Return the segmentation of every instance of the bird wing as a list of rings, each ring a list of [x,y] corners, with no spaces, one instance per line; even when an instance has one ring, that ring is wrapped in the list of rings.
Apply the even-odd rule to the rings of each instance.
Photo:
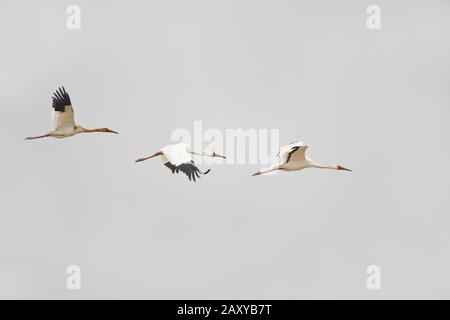
[[[298,161],[305,160],[305,154],[306,148],[304,148],[304,146],[303,142],[298,141],[300,142],[295,142],[288,145],[284,146],[280,149],[279,155],[280,159],[280,163],[285,164],[289,162],[290,161]]]
[[[53,114],[53,127],[55,131],[64,131],[68,129],[72,129],[75,127],[74,112],[70,99],[69,94],[65,91],[64,86],[55,91],[52,97],[52,108],[54,109]]]
[[[211,170],[208,170],[204,173],[199,170],[195,165],[193,161],[188,162],[190,163],[183,163],[178,166],[176,166],[169,162],[166,162],[165,165],[167,167],[173,172],[171,173],[179,173],[179,170],[180,171],[187,175],[190,181],[193,179],[194,182],[196,182],[196,177],[200,179],[200,174],[206,174]]]
[[[177,167],[182,164],[185,163],[189,163],[193,160],[192,159],[191,155],[188,153],[186,144],[180,144],[175,144],[164,147],[161,151],[170,163]]]
[[[209,170],[204,173],[199,170],[195,165],[190,154],[188,145],[182,143],[170,145],[165,147],[161,150],[164,156],[167,158],[168,162],[165,163],[165,166],[169,168],[173,173],[177,173],[182,172],[188,176],[189,180],[192,180],[196,181],[196,177],[199,178],[199,174],[208,174]]]

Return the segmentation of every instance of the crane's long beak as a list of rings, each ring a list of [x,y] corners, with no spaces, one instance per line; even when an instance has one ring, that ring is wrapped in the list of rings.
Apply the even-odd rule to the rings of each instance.
[[[353,171],[349,169],[341,166],[339,165],[337,166],[338,170],[341,170],[348,171],[352,172]]]
[[[226,157],[215,152],[213,152],[213,157],[218,157],[226,159]]]
[[[113,130],[110,129],[109,128],[107,132],[116,134],[120,134],[119,133]]]

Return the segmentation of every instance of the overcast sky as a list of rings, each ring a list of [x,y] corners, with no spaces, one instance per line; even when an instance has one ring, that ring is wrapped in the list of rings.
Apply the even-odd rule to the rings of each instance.
[[[45,1],[0,1],[0,140],[2,145],[0,195],[0,298],[206,298],[289,299],[312,298],[450,298],[450,125],[450,1],[273,0]],[[308,153],[315,161],[337,163],[353,169],[352,173],[311,169],[271,176],[251,177],[260,165],[201,164],[213,170],[194,185],[183,175],[173,175],[157,159],[136,165],[133,161],[170,143],[171,132],[180,128],[193,130],[196,119],[207,129],[279,129],[281,145],[302,139],[310,146]],[[24,141],[25,136],[44,134],[51,129],[51,93],[61,84],[69,91],[78,122],[85,127],[109,127],[121,134],[87,134],[61,140],[55,139]],[[377,264],[382,269],[382,290],[366,289],[366,267]],[[79,264],[82,275],[82,290],[66,289],[66,267]],[[81,30],[66,29],[66,9],[73,2],[81,7]],[[366,8],[373,3],[381,7],[381,30],[366,29]]]

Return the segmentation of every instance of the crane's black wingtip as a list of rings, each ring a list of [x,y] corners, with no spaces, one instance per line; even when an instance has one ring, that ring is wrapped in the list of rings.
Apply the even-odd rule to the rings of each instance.
[[[212,169],[208,169],[208,170],[204,172],[204,175],[208,174],[211,170]]]
[[[52,106],[55,111],[64,112],[65,112],[65,106],[70,106],[71,104],[70,97],[63,85],[62,87],[58,87],[58,88],[54,93],[53,91],[52,102]]]

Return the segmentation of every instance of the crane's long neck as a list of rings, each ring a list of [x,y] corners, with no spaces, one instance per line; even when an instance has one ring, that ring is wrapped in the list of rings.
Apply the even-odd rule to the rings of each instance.
[[[338,166],[336,165],[319,164],[312,161],[309,161],[310,167],[324,169],[338,170]]]
[[[340,170],[348,171],[352,172],[352,170],[344,167],[340,165],[326,165],[318,164],[310,160],[309,161],[309,167],[311,167],[323,169]]]
[[[210,156],[210,154],[208,154],[205,152],[199,152],[192,149],[188,149],[188,153],[189,152],[194,155],[203,156]]]
[[[87,133],[100,132],[100,129],[99,128],[95,129],[88,129],[84,128],[78,133]]]
[[[204,151],[200,152],[190,149],[188,149],[188,153],[189,152],[192,154],[200,156],[213,157],[226,158],[226,157],[222,155],[217,153],[214,151],[210,152]]]
[[[76,133],[85,133],[102,132],[107,132],[107,128],[100,128],[90,129],[82,127],[77,127],[76,131],[78,132]]]
[[[105,127],[101,128],[89,129],[82,127],[78,125],[75,128],[76,133],[91,133],[98,132],[109,133],[113,133],[118,134],[118,132],[117,132]]]

